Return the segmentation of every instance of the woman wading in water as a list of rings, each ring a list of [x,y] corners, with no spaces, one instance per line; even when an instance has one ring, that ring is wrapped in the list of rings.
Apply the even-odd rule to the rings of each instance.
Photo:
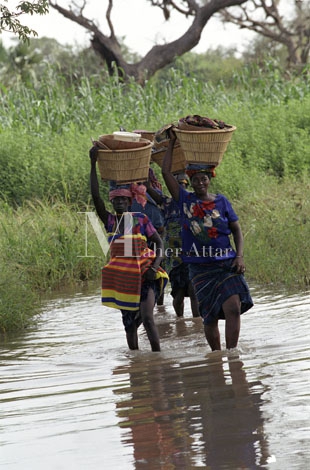
[[[96,167],[98,148],[95,146],[90,149],[90,159],[91,163],[90,180],[91,193],[97,214],[103,223],[107,232],[110,245],[110,261],[102,268],[102,305],[121,310],[123,323],[126,333],[128,347],[133,350],[138,349],[138,328],[143,322],[151,347],[152,351],[160,351],[160,341],[158,331],[154,320],[153,311],[156,300],[160,295],[168,279],[168,274],[159,266],[163,256],[163,243],[158,233],[146,215],[139,212],[127,212],[134,197],[142,204],[146,202],[144,186],[135,184],[125,185],[112,185],[109,196],[116,214],[109,212],[100,196]],[[154,251],[148,248],[147,243],[151,241],[154,245]]]
[[[212,350],[221,350],[221,344],[218,323],[218,319],[226,319],[225,330],[226,349],[237,348],[240,330],[240,315],[250,309],[253,305],[247,284],[244,278],[245,266],[243,256],[243,237],[238,218],[227,198],[220,194],[213,194],[208,191],[211,179],[214,174],[214,169],[205,165],[189,165],[186,172],[190,179],[193,192],[188,191],[180,186],[171,172],[172,153],[176,138],[175,134],[170,128],[169,132],[170,142],[162,166],[162,175],[173,198],[178,204],[181,214],[182,236],[182,260],[189,265],[189,277],[193,284],[199,306],[199,311],[203,320],[206,339]],[[235,250],[230,243],[230,235],[232,234]]]

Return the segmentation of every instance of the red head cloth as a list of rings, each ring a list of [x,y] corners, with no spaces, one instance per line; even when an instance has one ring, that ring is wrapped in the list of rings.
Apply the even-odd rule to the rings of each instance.
[[[147,201],[146,196],[146,188],[143,184],[139,185],[135,183],[133,183],[127,188],[122,187],[114,189],[109,192],[109,197],[110,201],[116,197],[119,196],[128,197],[132,202],[132,199],[136,199],[136,201],[144,207],[145,206]]]
[[[144,207],[146,206],[147,200],[146,194],[147,188],[142,184],[140,184],[132,183],[130,187],[133,196],[136,200],[136,201]]]
[[[197,173],[205,173],[210,177],[214,177],[216,176],[215,171],[215,166],[211,166],[204,164],[189,164],[186,169],[186,173],[190,179]]]
[[[127,197],[131,199],[132,199],[133,196],[131,191],[130,190],[130,189],[123,188],[120,188],[112,190],[109,193],[109,197],[110,201],[114,199],[115,197],[120,196]]]

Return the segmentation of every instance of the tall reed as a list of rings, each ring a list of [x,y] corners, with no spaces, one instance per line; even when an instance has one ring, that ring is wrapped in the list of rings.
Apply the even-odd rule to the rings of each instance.
[[[265,179],[260,186],[252,186],[242,200],[235,201],[235,206],[243,228],[245,240],[245,257],[248,267],[248,274],[257,284],[282,285],[291,288],[310,289],[310,259],[308,255],[308,242],[310,235],[310,185],[308,179],[284,178],[280,183],[273,178],[267,178],[261,177]]]
[[[99,275],[101,266],[104,262],[104,256],[101,251],[99,243],[89,227],[88,237],[85,235],[86,221],[85,209],[63,203],[48,204],[41,201],[28,201],[16,209],[11,208],[0,215],[0,235],[3,261],[22,272],[25,278],[30,280],[34,289],[38,291],[54,288],[64,283],[84,281]],[[94,255],[96,260],[94,264]]]
[[[221,119],[238,127],[212,183],[214,190],[223,193],[233,201],[245,234],[245,251],[249,277],[255,282],[291,285],[302,288],[309,287],[309,259],[305,255],[305,242],[309,237],[310,214],[308,198],[310,165],[309,149],[310,109],[310,87],[307,79],[285,81],[271,70],[268,76],[246,69],[235,80],[234,89],[224,89],[221,83],[215,86],[171,70],[169,82],[163,83],[150,80],[143,89],[134,82],[123,84],[113,79],[106,80],[98,87],[98,78],[86,77],[68,87],[60,77],[50,74],[36,86],[22,86],[2,90],[0,97],[0,250],[1,266],[5,266],[0,275],[0,329],[6,330],[27,324],[39,303],[40,293],[67,283],[81,282],[98,277],[105,259],[95,236],[90,229],[85,252],[85,216],[79,212],[93,210],[89,192],[89,151],[92,137],[111,132],[123,126],[128,130],[140,128],[155,130],[188,114],[198,114]],[[103,198],[107,197],[107,185],[101,184]],[[160,179],[160,168],[154,165],[154,169]]]

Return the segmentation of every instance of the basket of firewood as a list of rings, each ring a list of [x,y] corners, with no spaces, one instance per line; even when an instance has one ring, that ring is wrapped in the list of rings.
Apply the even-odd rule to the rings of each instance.
[[[228,145],[236,128],[235,126],[230,125],[218,120],[211,120],[210,118],[193,115],[179,120],[178,125],[173,128],[179,141],[187,163],[202,163],[214,166],[218,166],[221,162]]]

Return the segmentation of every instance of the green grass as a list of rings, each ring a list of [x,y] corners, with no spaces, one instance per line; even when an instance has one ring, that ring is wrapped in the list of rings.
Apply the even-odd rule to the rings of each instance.
[[[34,320],[37,315],[39,315],[41,306],[40,298],[36,292],[34,291],[32,283],[26,277],[15,263],[1,264],[0,277],[0,333],[4,334],[13,332],[28,327]]]
[[[171,70],[170,80],[164,83],[150,80],[143,89],[135,83],[121,84],[114,79],[104,81],[100,87],[90,76],[66,86],[61,78],[52,75],[34,87],[21,85],[10,89],[3,89],[0,96],[0,254],[2,270],[0,277],[0,331],[12,331],[26,326],[40,309],[40,293],[57,289],[61,286],[99,278],[101,265],[106,261],[91,227],[85,243],[85,216],[81,212],[93,210],[89,190],[89,150],[92,138],[118,129],[121,124],[128,130],[139,129],[157,130],[163,126],[189,114],[199,114],[221,119],[238,127],[212,182],[213,189],[226,195],[232,202],[240,219],[245,237],[245,254],[249,279],[260,284],[291,286],[302,289],[309,287],[309,259],[306,255],[306,246],[310,233],[309,185],[310,163],[310,87],[307,79],[284,80],[271,70],[269,75],[246,69],[236,77],[234,87],[225,90],[222,83],[215,86]],[[102,195],[107,198],[107,184],[102,184]],[[155,164],[154,169],[161,181],[160,169]]]
[[[260,187],[252,188],[246,195],[244,200],[235,202],[235,206],[242,225],[245,239],[245,259],[248,267],[246,272],[256,283],[266,285],[279,285],[296,288],[307,289],[310,285],[310,259],[307,253],[310,234],[310,202],[309,197],[310,185],[308,180],[285,179],[281,184],[267,177],[265,182]]]
[[[90,226],[86,236],[86,217],[78,206],[71,206],[64,202],[51,204],[40,201],[35,202],[26,202],[15,209],[5,203],[1,203],[0,220],[0,259],[2,268],[0,274],[0,332],[10,332],[20,328],[25,328],[31,323],[33,316],[37,315],[40,309],[42,295],[49,291],[55,290],[66,285],[73,285],[95,279],[99,279],[101,268],[105,261],[105,257],[95,236]]]

